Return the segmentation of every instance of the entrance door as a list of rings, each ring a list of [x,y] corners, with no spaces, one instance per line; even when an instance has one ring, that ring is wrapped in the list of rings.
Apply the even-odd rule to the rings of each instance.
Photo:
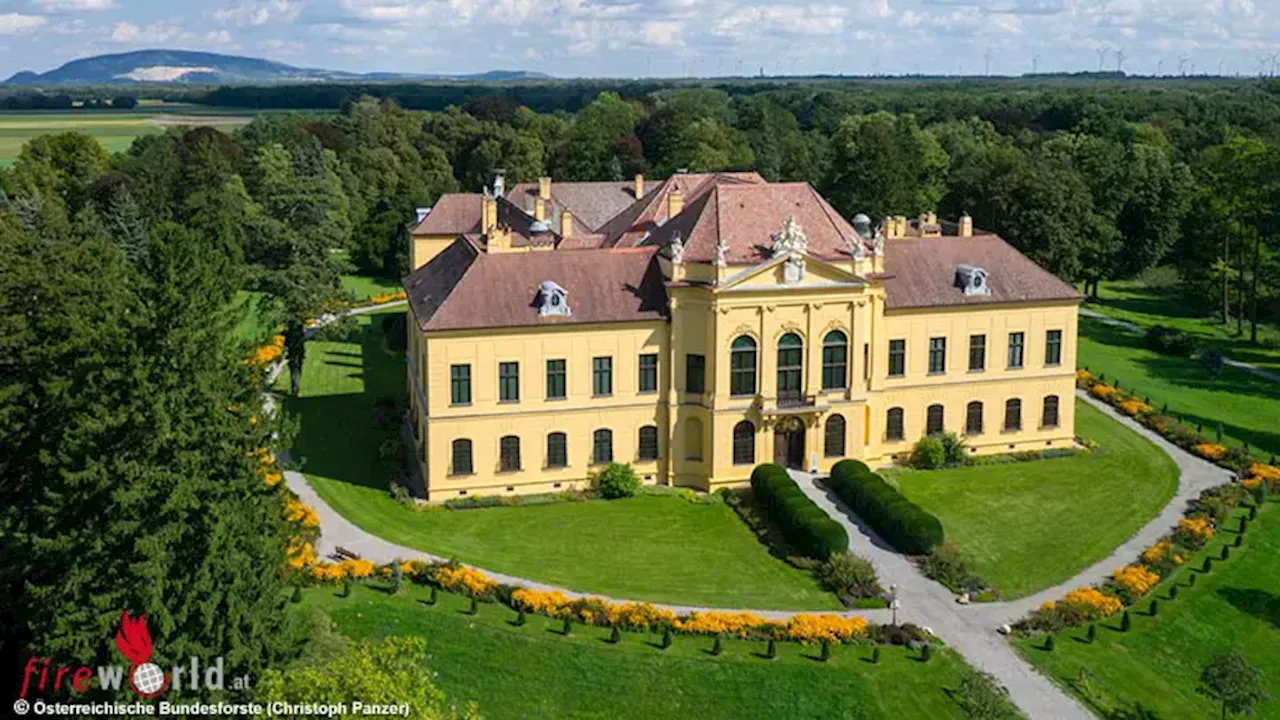
[[[795,418],[780,422],[775,429],[775,453],[774,460],[776,464],[789,468],[800,469],[804,468],[805,432],[804,424]]]

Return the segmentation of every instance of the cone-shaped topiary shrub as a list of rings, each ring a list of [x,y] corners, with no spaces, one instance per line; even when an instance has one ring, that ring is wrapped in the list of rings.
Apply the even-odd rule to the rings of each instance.
[[[1043,646],[1046,651],[1052,652],[1055,647],[1055,643],[1054,636],[1050,634],[1051,635],[1047,635]]]
[[[831,655],[831,648],[829,639],[825,638],[822,638],[821,643],[820,660],[825,662],[829,660]]]
[[[302,591],[300,586],[295,586],[290,599],[291,603],[300,603],[302,599]]]
[[[1170,588],[1169,593],[1169,599],[1172,600],[1177,598],[1179,589],[1176,584]]]
[[[1087,638],[1088,642],[1092,644],[1096,641],[1097,633],[1097,629],[1095,624],[1089,624],[1087,631]]]
[[[1230,546],[1225,544],[1222,548],[1220,556],[1223,561],[1229,559],[1230,553]]]
[[[673,642],[673,634],[670,628],[664,629],[661,645],[662,649],[670,648]]]
[[[881,649],[878,645],[873,648],[871,659],[872,664],[877,664],[880,662],[881,654]]]
[[[567,617],[563,619],[562,631],[561,632],[562,636],[567,636],[571,634],[572,630],[572,623],[570,618]]]
[[[1205,557],[1202,567],[1203,571],[1207,573],[1211,571],[1213,566],[1213,557]]]
[[[770,638],[767,645],[766,652],[766,659],[776,659],[777,656],[776,639]]]
[[[723,651],[723,642],[721,634],[715,635],[713,645],[710,653],[715,656],[721,655]]]
[[[921,649],[921,653],[920,657],[923,662],[928,662],[932,655],[932,644],[929,642],[927,640]]]
[[[517,627],[521,627],[525,626],[527,621],[526,614],[523,610],[519,610],[518,614],[515,622]]]
[[[1121,632],[1128,632],[1131,627],[1131,619],[1129,611],[1125,610],[1122,615],[1121,620]]]
[[[615,644],[619,643],[621,639],[621,635],[619,627],[615,625],[612,628],[609,640],[610,643]]]

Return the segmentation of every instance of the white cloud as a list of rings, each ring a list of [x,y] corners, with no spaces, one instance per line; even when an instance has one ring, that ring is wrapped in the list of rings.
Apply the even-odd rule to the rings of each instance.
[[[237,5],[207,13],[217,22],[242,26],[259,26],[271,23],[293,23],[299,16],[303,8],[303,3],[298,0],[245,0]]]
[[[113,26],[110,38],[113,42],[124,44],[163,44],[174,40],[190,38],[191,34],[184,31],[180,23],[172,21],[161,21],[140,27],[131,23],[122,21],[117,23]]]
[[[32,4],[46,12],[59,13],[88,12],[109,10],[118,7],[113,0],[33,0]]]
[[[261,41],[256,44],[256,48],[275,55],[292,55],[306,48],[304,43],[296,41],[289,41],[278,39],[268,39],[270,40]]]
[[[644,44],[657,47],[667,47],[685,44],[684,35],[685,23],[679,20],[667,20],[665,21],[647,21],[641,24],[639,35]]]
[[[780,5],[742,6],[719,19],[713,27],[712,32],[717,35],[736,38],[745,38],[781,32],[795,35],[820,36],[839,34],[843,30],[848,14],[848,8],[837,5],[814,5],[802,6]]]
[[[16,35],[33,31],[45,24],[48,20],[41,16],[15,13],[0,14],[0,35]]]

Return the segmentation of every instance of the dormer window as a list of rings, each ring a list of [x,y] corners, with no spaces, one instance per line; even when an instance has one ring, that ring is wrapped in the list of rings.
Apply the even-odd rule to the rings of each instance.
[[[986,270],[982,268],[968,265],[957,265],[955,284],[967,296],[981,296],[990,295],[991,291],[988,282],[988,275]]]
[[[571,310],[567,302],[567,293],[565,289],[553,281],[544,281],[539,286],[538,311],[539,317],[554,316],[571,316]]]

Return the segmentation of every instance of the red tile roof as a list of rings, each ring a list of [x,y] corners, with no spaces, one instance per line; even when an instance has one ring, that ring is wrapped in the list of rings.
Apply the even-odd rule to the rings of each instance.
[[[661,320],[666,317],[667,303],[662,273],[656,261],[656,248],[536,251],[478,255],[462,239],[404,280],[414,314],[422,330],[446,330]],[[536,303],[540,283],[550,280],[564,287],[571,316],[538,317]]]
[[[481,215],[481,195],[474,193],[455,193],[441,196],[426,217],[411,230],[412,235],[460,235],[466,233],[479,231]]]
[[[926,238],[914,237],[887,240],[885,262],[886,277],[883,281],[886,292],[886,308],[891,309],[949,306],[977,306],[995,303],[1065,301],[1079,301],[1084,297],[1071,286],[1036,264],[998,236],[990,234],[978,234],[967,238],[952,236]],[[957,266],[963,264],[986,269],[991,295],[966,295],[955,284]]]

